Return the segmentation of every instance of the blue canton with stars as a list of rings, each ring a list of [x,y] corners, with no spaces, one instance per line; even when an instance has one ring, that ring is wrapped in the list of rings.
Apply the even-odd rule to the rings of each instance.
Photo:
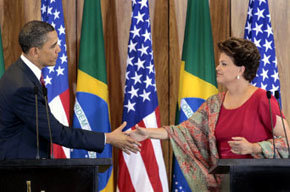
[[[62,5],[62,1],[56,0],[41,0],[41,14],[42,20],[50,24],[54,27],[57,32],[58,36],[58,44],[61,49],[55,66],[51,67],[45,67],[42,71],[44,77],[45,85],[48,90],[48,100],[49,102],[69,88],[68,83],[68,69],[66,45],[65,29],[64,22],[63,10]]]
[[[259,50],[261,57],[259,68],[257,74],[255,78],[252,82],[252,84],[263,89],[271,91],[273,93],[276,91],[280,91],[280,84],[278,72],[277,61],[275,50],[274,38],[271,25],[271,20],[268,5],[268,0],[250,0],[249,5],[244,37],[250,40],[255,43]]]
[[[132,0],[132,21],[130,29],[128,48],[127,66],[126,75],[126,83],[124,91],[125,95],[124,100],[123,121],[127,121],[127,129],[133,126],[138,123],[146,116],[150,114],[155,110],[158,105],[158,101],[157,96],[155,78],[155,73],[153,57],[151,31],[149,10],[148,1],[146,0]]]

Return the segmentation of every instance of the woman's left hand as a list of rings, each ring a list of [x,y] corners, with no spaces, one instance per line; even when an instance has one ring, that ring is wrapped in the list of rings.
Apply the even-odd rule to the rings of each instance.
[[[255,153],[257,152],[256,148],[259,147],[257,143],[251,143],[246,139],[243,137],[232,137],[232,141],[228,141],[229,144],[231,148],[231,152],[235,153],[236,154],[243,155]]]

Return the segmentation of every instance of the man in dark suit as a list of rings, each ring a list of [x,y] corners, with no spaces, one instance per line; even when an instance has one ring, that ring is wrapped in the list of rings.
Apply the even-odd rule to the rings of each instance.
[[[50,136],[46,113],[45,100],[43,94],[43,89],[40,81],[42,68],[48,66],[55,66],[60,48],[57,43],[58,41],[57,33],[53,27],[45,22],[37,21],[31,21],[24,26],[19,35],[19,43],[23,52],[20,58],[13,64],[9,67],[0,80],[0,160],[7,159],[28,159],[35,158],[37,153],[36,122],[36,111],[35,94],[37,94],[38,100],[39,140],[40,158],[49,158],[50,154]],[[132,139],[121,131],[127,123],[124,123],[114,131],[110,133],[102,133],[89,131],[67,127],[58,122],[49,110],[49,116],[51,127],[52,142],[57,144],[65,146],[65,147],[83,149],[91,151],[102,152],[106,143],[111,144],[119,148],[128,153],[130,151],[135,152],[139,151],[139,143]]]

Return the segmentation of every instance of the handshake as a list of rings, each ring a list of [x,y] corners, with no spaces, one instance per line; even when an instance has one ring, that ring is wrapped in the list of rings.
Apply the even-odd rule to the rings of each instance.
[[[136,130],[126,131],[127,132],[122,132],[122,130],[126,125],[128,123],[124,122],[122,122],[124,123],[112,132],[108,133],[105,133],[106,139],[106,143],[109,144],[110,144],[120,149],[129,155],[131,151],[132,152],[135,153],[140,152],[141,148],[140,150],[141,145],[140,141],[142,141],[150,137],[149,136],[149,135],[146,128],[142,128],[137,125],[136,128]]]

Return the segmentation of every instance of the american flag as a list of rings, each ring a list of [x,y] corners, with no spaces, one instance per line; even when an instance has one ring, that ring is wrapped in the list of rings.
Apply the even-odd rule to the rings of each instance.
[[[273,93],[276,91],[280,91],[280,84],[277,64],[277,60],[275,52],[275,48],[274,39],[273,33],[271,25],[271,19],[268,6],[268,0],[250,0],[249,5],[247,19],[245,29],[244,38],[250,40],[255,43],[258,48],[261,55],[260,65],[255,78],[252,82],[252,84],[265,90],[269,90]]]
[[[56,119],[64,125],[69,126],[69,96],[68,73],[68,67],[66,45],[66,40],[65,31],[64,18],[62,4],[62,0],[41,0],[41,14],[42,20],[50,24],[54,27],[57,32],[58,36],[58,44],[61,48],[61,52],[59,52],[59,56],[56,62],[56,65],[52,67],[45,67],[42,71],[44,77],[45,85],[48,91],[48,100],[51,112],[52,112]],[[69,149],[54,144],[54,156],[57,158],[70,158],[70,153]]]
[[[130,29],[128,51],[126,77],[126,83],[124,91],[125,95],[123,113],[123,121],[127,121],[127,126],[125,130],[135,129],[134,128],[136,124],[145,127],[155,128],[160,126],[158,101],[156,88],[154,62],[153,59],[152,43],[150,19],[149,12],[148,0],[132,0],[132,7],[131,25]],[[168,187],[167,178],[160,141],[158,140],[146,140],[142,142],[141,153],[128,155],[120,151],[119,161],[118,190],[122,192],[133,191],[143,192],[158,191],[168,191]]]

